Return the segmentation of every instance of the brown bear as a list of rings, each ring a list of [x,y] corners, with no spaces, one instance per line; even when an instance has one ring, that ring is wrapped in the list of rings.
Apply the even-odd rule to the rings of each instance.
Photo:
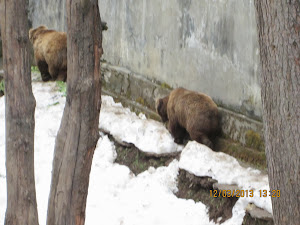
[[[187,132],[191,139],[206,145],[211,148],[213,146],[211,141],[208,137],[215,136],[219,131],[219,115],[217,106],[211,98],[205,94],[192,91],[182,88],[178,88],[170,92],[168,96],[157,100],[156,104],[156,108],[157,112],[160,116],[163,122],[168,122],[168,129],[174,138],[174,141],[179,144],[181,144]]]
[[[41,73],[42,79],[44,81],[55,80],[66,81],[67,77],[67,36],[65,32],[59,32],[54,30],[50,30],[45,26],[40,26],[36,28],[29,30],[29,38],[33,46],[35,60],[38,67]]]

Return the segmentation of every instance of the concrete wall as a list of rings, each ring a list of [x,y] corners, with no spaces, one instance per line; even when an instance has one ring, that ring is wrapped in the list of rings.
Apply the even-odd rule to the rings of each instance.
[[[248,131],[253,131],[260,135],[262,134],[262,124],[252,119],[261,120],[261,104],[259,78],[259,56],[258,41],[253,0],[98,0],[102,19],[107,22],[109,28],[103,35],[103,43],[104,53],[103,58],[107,62],[102,64],[103,89],[116,96],[129,101],[135,106],[154,110],[154,99],[166,94],[169,90],[162,88],[170,86],[174,88],[181,86],[208,94],[217,102],[223,115],[222,126],[224,135],[244,144],[246,143]],[[65,0],[29,0],[29,19],[34,27],[44,24],[51,28],[67,31]]]
[[[261,117],[261,104],[259,78],[259,54],[254,5],[253,0],[138,0],[99,0],[101,16],[108,24],[109,29],[104,35],[103,43],[104,51],[104,59],[112,65],[124,67],[137,74],[166,83],[175,88],[181,86],[206,93],[211,96],[222,106],[256,119]]]
[[[145,77],[166,83],[174,88],[180,86],[190,89],[207,93],[221,106],[243,114],[251,118],[261,119],[261,104],[259,78],[259,54],[254,5],[253,0],[98,0],[102,19],[108,23],[109,30],[105,32],[103,41],[104,53],[103,58],[112,65],[122,67]],[[30,18],[34,27],[44,24],[51,28],[66,31],[66,24],[65,1],[61,0],[29,0]]]
[[[67,29],[66,6],[66,1],[64,0],[29,0],[29,19],[32,23],[32,27],[37,27],[41,25],[46,25],[47,27],[61,31],[66,31]]]
[[[261,119],[261,104],[259,78],[259,54],[254,5],[253,0],[98,0],[102,19],[108,23],[109,30],[105,32],[103,41],[104,53],[103,58],[112,65],[126,68],[134,73],[168,84],[174,88],[180,86],[190,89],[207,93],[221,106],[255,119]],[[65,1],[61,0],[29,0],[30,18],[34,27],[44,24],[51,28],[66,31],[66,24]]]
[[[259,55],[254,4],[252,0],[111,0],[98,0],[102,19],[108,23],[109,30],[105,32],[103,41],[104,53],[103,58],[112,65],[126,68],[134,73],[168,84],[174,88],[180,86],[207,93],[221,106],[255,119],[261,119],[261,104],[259,78]],[[34,27],[44,24],[51,28],[66,31],[66,24],[65,1],[61,0],[29,0],[30,19]]]

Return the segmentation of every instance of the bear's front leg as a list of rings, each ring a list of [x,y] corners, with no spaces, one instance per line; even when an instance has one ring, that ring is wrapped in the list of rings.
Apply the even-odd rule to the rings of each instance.
[[[48,71],[48,64],[44,61],[39,61],[38,60],[37,65],[41,74],[42,80],[45,82],[49,81],[51,78],[51,76]]]
[[[168,125],[168,129],[172,136],[173,136],[174,140],[174,142],[178,144],[182,144],[183,142],[183,140],[186,134],[186,130],[178,124],[178,122],[170,120],[169,119]]]

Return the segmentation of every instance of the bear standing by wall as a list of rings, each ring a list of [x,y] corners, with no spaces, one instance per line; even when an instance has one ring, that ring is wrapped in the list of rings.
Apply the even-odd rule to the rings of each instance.
[[[164,98],[158,99],[156,105],[156,109],[161,118],[163,122],[169,121],[168,128],[170,132],[174,138],[176,143],[182,143],[184,137],[187,131],[191,139],[206,145],[212,149],[212,141],[207,137],[214,136],[219,130],[219,115],[217,106],[210,97],[204,94],[192,91],[187,90],[183,88],[177,88]]]
[[[35,61],[41,73],[42,79],[43,81],[56,80],[62,81],[66,81],[67,77],[67,36],[65,32],[59,32],[54,30],[50,30],[45,26],[40,26],[36,28],[29,30],[29,39],[33,45]]]

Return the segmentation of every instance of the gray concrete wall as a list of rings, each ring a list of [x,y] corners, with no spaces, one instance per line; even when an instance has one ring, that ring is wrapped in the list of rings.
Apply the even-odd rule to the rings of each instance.
[[[155,113],[155,99],[168,95],[172,89],[158,83],[152,82],[145,78],[141,75],[133,73],[123,67],[112,66],[112,65],[105,63],[101,63],[102,85],[102,89],[103,93],[113,96],[117,101],[121,101],[123,105],[128,106],[137,113],[142,112],[149,118],[160,120],[160,117]],[[221,124],[223,136],[239,142],[248,147],[253,147],[257,150],[262,151],[265,149],[262,145],[262,123],[235,112],[231,111],[219,106],[219,110],[221,117]]]
[[[222,116],[222,127],[225,136],[245,144],[249,135],[253,131],[257,137],[262,135],[262,123],[251,119],[261,120],[261,105],[259,75],[259,56],[258,41],[253,0],[98,0],[102,19],[107,22],[109,28],[103,35],[104,58],[107,63],[102,63],[103,89],[123,100],[127,99],[133,106],[144,110],[153,115],[154,104],[154,99],[168,93],[168,85],[174,88],[181,86],[208,94],[218,103]],[[50,28],[67,31],[65,0],[29,0],[29,19],[34,27],[44,24]]]
[[[99,0],[101,16],[108,24],[109,29],[104,35],[103,43],[104,51],[104,59],[111,64],[129,69],[133,72],[168,84],[174,88],[180,86],[190,89],[207,93],[222,106],[256,119],[261,117],[261,104],[259,78],[259,55],[254,4],[252,0],[141,0]]]
[[[67,30],[67,26],[66,24],[67,20],[66,15],[66,1],[64,0],[29,0],[29,19],[32,23],[32,27],[37,27],[41,25],[45,25],[49,28],[54,29],[61,31],[65,31]]]
[[[180,86],[206,93],[211,96],[220,106],[243,114],[251,118],[261,119],[261,104],[259,78],[259,54],[254,5],[253,0],[98,0],[102,19],[108,23],[109,30],[104,33],[103,43],[104,53],[103,57],[110,65],[121,67],[150,79],[166,83],[174,88]],[[30,18],[34,27],[44,24],[51,28],[66,31],[66,24],[65,1],[61,0],[30,0]]]

